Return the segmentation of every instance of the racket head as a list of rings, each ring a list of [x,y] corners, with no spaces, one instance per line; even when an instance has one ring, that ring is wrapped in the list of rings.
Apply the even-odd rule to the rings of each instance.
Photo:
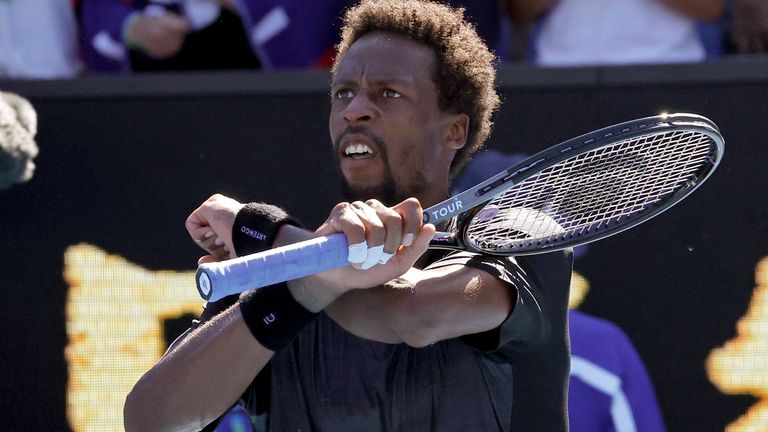
[[[486,203],[461,216],[457,226],[464,249],[498,255],[523,255],[549,252],[592,242],[621,232],[646,221],[665,211],[689,195],[709,177],[721,161],[724,149],[724,141],[716,125],[707,118],[693,114],[668,114],[626,122],[574,138],[536,154],[462,194],[467,199],[486,199]]]

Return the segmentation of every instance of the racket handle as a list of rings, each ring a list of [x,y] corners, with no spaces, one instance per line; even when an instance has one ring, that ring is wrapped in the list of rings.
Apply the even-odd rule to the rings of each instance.
[[[347,240],[344,234],[338,233],[325,237],[321,237],[221,262],[201,264],[198,268],[196,275],[197,288],[202,298],[208,301],[216,301],[226,296],[252,289],[259,288],[345,266],[348,262],[348,249]]]

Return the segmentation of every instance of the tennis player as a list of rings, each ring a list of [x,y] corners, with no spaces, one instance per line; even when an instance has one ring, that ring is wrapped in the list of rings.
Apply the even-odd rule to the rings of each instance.
[[[364,0],[346,14],[333,75],[329,126],[334,150],[339,159],[346,202],[335,205],[325,223],[313,232],[304,230],[279,208],[259,203],[245,205],[217,194],[192,213],[186,223],[191,237],[210,252],[201,262],[241,255],[321,235],[343,231],[350,243],[350,266],[208,303],[202,318],[136,384],[125,404],[125,424],[127,431],[196,430],[208,427],[237,402],[249,412],[257,430],[286,431],[560,431],[567,430],[566,402],[569,359],[566,320],[571,260],[570,251],[520,258],[491,257],[462,252],[447,255],[426,249],[435,227],[421,224],[421,209],[448,197],[450,179],[482,144],[490,132],[490,116],[500,103],[495,88],[494,57],[459,10],[424,0]]]

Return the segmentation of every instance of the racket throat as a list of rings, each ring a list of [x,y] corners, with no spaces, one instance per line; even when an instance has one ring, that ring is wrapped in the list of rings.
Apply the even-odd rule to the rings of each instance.
[[[433,249],[463,250],[465,248],[463,243],[457,234],[452,232],[437,231],[430,242],[429,247]]]

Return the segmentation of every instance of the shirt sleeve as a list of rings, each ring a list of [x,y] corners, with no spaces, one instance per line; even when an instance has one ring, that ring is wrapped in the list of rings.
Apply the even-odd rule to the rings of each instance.
[[[487,353],[493,360],[507,362],[541,348],[550,338],[553,324],[548,309],[559,309],[559,307],[550,307],[549,302],[567,302],[568,285],[570,276],[570,257],[552,262],[557,264],[540,269],[535,266],[521,265],[520,258],[483,255],[467,252],[458,252],[432,264],[429,268],[437,268],[450,265],[465,265],[485,272],[504,282],[514,294],[515,302],[512,310],[509,315],[499,327],[481,333],[466,335],[460,338],[474,349]],[[550,272],[550,277],[542,278],[532,272]]]
[[[79,11],[79,18],[82,36],[82,47],[85,60],[89,68],[96,72],[127,72],[130,68],[130,61],[127,47],[123,38],[124,26],[131,15],[140,12],[140,8],[134,6],[133,2],[117,0],[82,0]]]

